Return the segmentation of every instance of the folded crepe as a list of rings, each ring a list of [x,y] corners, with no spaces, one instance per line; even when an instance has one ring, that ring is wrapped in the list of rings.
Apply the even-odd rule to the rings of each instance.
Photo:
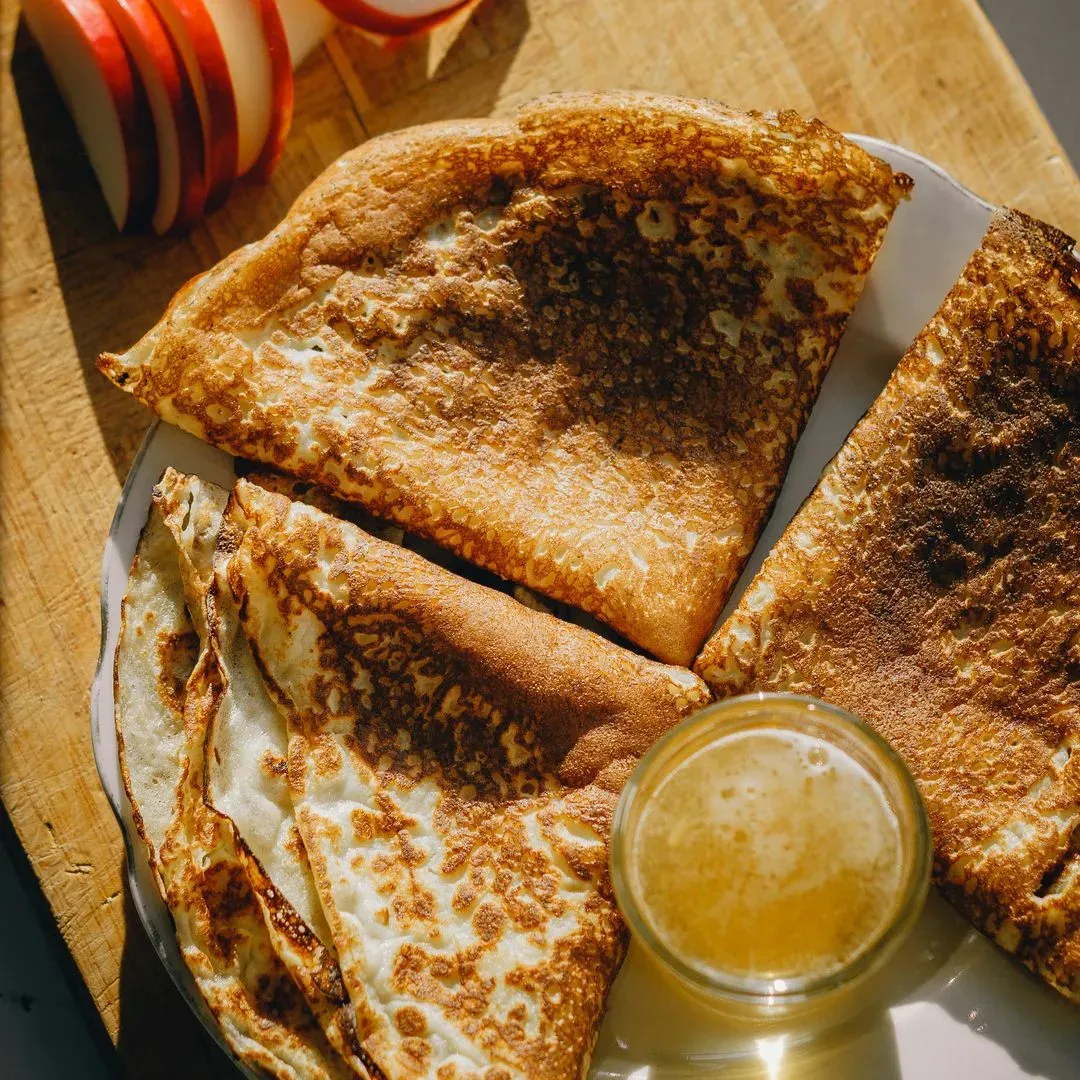
[[[127,587],[121,610],[121,622],[114,667],[115,718],[121,775],[130,802],[134,826],[147,848],[151,869],[162,890],[157,854],[173,816],[175,788],[185,762],[184,713],[185,688],[199,655],[199,638],[186,605],[176,540],[158,510],[152,507],[130,568]]]
[[[116,657],[116,719],[121,768],[136,827],[147,845],[151,864],[174,919],[180,952],[237,1058],[280,1080],[339,1080],[356,1075],[333,1050],[290,974],[277,956],[228,822],[207,808],[202,800],[205,718],[210,715],[217,688],[205,671],[209,655],[204,651],[196,663],[199,630],[205,635],[204,598],[211,581],[211,563],[227,492],[174,473],[164,477],[139,544],[129,578]]]
[[[226,524],[217,535],[212,578],[205,599],[207,627],[202,678],[210,691],[205,695],[203,801],[227,821],[253,893],[262,912],[271,945],[301,991],[331,1044],[359,1076],[378,1078],[378,1072],[359,1042],[353,1009],[343,983],[336,951],[316,892],[303,842],[295,821],[286,770],[287,734],[283,716],[269,697],[243,632],[225,574],[237,538]],[[259,474],[251,478],[271,490],[282,491],[332,510],[338,506],[317,489],[275,476]],[[183,487],[194,481],[168,469],[158,488]]]
[[[919,783],[934,829],[937,878],[948,898],[982,930],[1067,997],[1080,1003],[1080,269],[1070,237],[1018,213],[997,212],[982,245],[763,565],[737,609],[706,646],[695,667],[720,696],[755,690],[787,690],[823,697],[867,719],[900,751]]]
[[[666,728],[710,698],[704,684],[688,671],[655,663],[451,573],[318,510],[240,480],[229,505],[225,530],[230,551],[225,573],[252,655],[288,723],[287,775],[303,845],[340,961],[364,1050],[387,1078],[575,1078],[583,1075],[626,938],[607,877],[608,840],[616,795],[637,758]]]
[[[629,93],[545,97],[506,119],[444,122],[371,140],[327,169],[264,240],[242,248],[180,291],[159,324],[128,352],[98,361],[105,374],[165,418],[216,446],[311,480],[507,578],[585,610],[663,660],[688,664],[715,621],[772,507],[793,449],[894,211],[911,181],[822,124],[790,114],[744,114],[713,103]]]

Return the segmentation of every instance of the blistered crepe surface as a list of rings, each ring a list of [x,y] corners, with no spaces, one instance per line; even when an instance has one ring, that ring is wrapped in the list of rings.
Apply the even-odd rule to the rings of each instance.
[[[156,873],[158,852],[173,814],[174,790],[180,773],[184,742],[183,727],[184,688],[198,657],[198,636],[186,606],[176,543],[158,512],[152,508],[133,559],[121,612],[121,629],[116,649],[114,686],[115,716],[121,772],[138,833],[147,845],[151,864]]]
[[[295,819],[286,773],[287,739],[284,716],[269,697],[245,636],[239,629],[234,599],[224,579],[235,542],[227,526],[217,545],[214,563],[215,582],[205,603],[211,630],[209,641],[220,689],[214,700],[207,725],[206,799],[215,810],[228,817],[236,831],[239,855],[264,915],[272,946],[303,992],[332,1045],[362,1072],[371,1065],[357,1039],[352,1009],[342,981],[335,948],[316,893],[305,846]],[[356,504],[342,504],[307,483],[256,471],[247,477],[254,483],[350,520],[377,536],[397,542],[404,540],[400,529],[367,516]],[[450,557],[459,572],[477,569]],[[496,586],[507,586],[486,574]]]
[[[158,863],[180,950],[229,1045],[241,1060],[280,1080],[336,1080],[354,1075],[329,1045],[298,989],[273,950],[260,907],[250,885],[229,824],[202,803],[203,752],[206,726],[219,690],[207,668],[208,656],[204,649],[185,686],[182,705],[184,728],[182,746],[176,761],[172,814],[159,850]],[[204,600],[211,581],[213,553],[227,492],[169,469],[155,491],[154,514],[168,527],[174,542],[154,550],[178,566],[189,609],[205,635]],[[135,761],[128,747],[128,768],[132,773],[148,768],[158,751],[146,744],[147,761]],[[161,566],[160,573],[172,580],[172,567]]]
[[[296,822],[287,779],[287,736],[285,719],[269,695],[241,627],[232,594],[225,578],[235,541],[227,526],[219,540],[214,560],[214,581],[206,606],[211,631],[208,642],[219,688],[207,721],[206,802],[229,820],[236,833],[238,853],[263,914],[272,946],[299,987],[334,1048],[366,1079],[369,1065],[357,1039],[354,1012],[342,980],[338,960],[311,873],[306,851]],[[333,504],[309,486],[275,476],[259,475],[256,482],[305,498]]]
[[[688,664],[722,608],[777,492],[791,452],[892,214],[909,181],[823,125],[793,115],[747,115],[710,103],[623,93],[555,96],[525,107],[512,119],[441,123],[375,139],[342,158],[308,189],[277,229],[180,291],[163,320],[129,353],[101,358],[102,370],[168,420],[227,450],[307,477],[508,578],[584,609],[664,660]]]
[[[229,578],[261,666],[290,719],[289,768],[294,804],[367,1051],[389,1077],[576,1078],[584,1068],[625,942],[607,878],[607,841],[616,794],[638,755],[668,726],[709,698],[703,684],[688,672],[654,663],[430,564],[319,512],[240,481],[229,514],[244,537],[229,565]]]
[[[778,688],[824,697],[870,720],[903,755],[918,780],[933,822],[938,878],[949,896],[977,925],[1073,1000],[1080,1002],[1080,264],[1069,254],[1070,238],[1018,214],[1001,211],[958,282],[766,561],[737,610],[707,645],[696,667],[719,694]]]

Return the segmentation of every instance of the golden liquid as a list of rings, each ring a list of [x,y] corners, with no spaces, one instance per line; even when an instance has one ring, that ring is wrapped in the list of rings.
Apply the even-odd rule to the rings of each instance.
[[[672,953],[699,970],[752,978],[822,976],[838,970],[875,941],[897,911],[902,883],[902,844],[899,824],[876,780],[846,752],[814,736],[780,728],[762,727],[722,736],[678,764],[644,803],[630,854],[634,889],[647,922]]]

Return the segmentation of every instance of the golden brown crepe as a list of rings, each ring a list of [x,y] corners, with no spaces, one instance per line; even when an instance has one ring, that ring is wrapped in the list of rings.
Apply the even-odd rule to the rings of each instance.
[[[237,1058],[280,1080],[342,1080],[354,1074],[331,1048],[297,987],[275,953],[229,824],[202,804],[204,725],[217,690],[214,681],[206,677],[207,652],[194,663],[197,641],[196,622],[205,634],[202,602],[210,582],[210,564],[227,492],[170,471],[160,485],[136,554],[123,607],[123,625],[116,655],[116,717],[123,774],[137,828],[148,846],[150,860],[175,922],[179,950]]]
[[[505,577],[589,612],[665,661],[689,663],[720,611],[773,503],[795,444],[898,201],[911,182],[819,122],[782,114],[744,114],[713,103],[628,93],[553,96],[523,107],[513,118],[439,123],[372,140],[340,160],[307,190],[278,228],[183,288],[160,323],[127,353],[101,357],[103,372],[168,420],[227,450],[307,478]]]
[[[186,605],[176,540],[157,509],[152,507],[134,556],[121,609],[121,626],[114,663],[115,722],[121,775],[132,810],[132,822],[146,846],[152,871],[162,891],[157,856],[174,811],[174,794],[184,761],[184,691],[199,654],[199,638]]]
[[[1080,269],[1069,237],[1035,220],[1008,211],[996,214],[981,248],[767,559],[735,612],[705,647],[695,667],[719,695],[756,690],[788,690],[823,697],[869,720],[901,752],[919,782],[934,827],[937,877],[949,899],[981,929],[1070,999],[1080,1002]]]
[[[297,821],[338,953],[364,1049],[389,1078],[575,1078],[584,1074],[609,986],[623,954],[625,932],[614,905],[607,868],[607,845],[616,795],[638,756],[671,724],[709,699],[704,685],[687,670],[660,665],[459,577],[336,518],[240,480],[230,503],[226,526],[238,538],[226,572],[248,640],[289,727],[288,774]]]
[[[370,1076],[370,1063],[356,1036],[355,1014],[348,996],[296,822],[285,767],[288,744],[284,718],[269,696],[247,642],[225,577],[235,540],[227,527],[217,532],[212,575],[205,598],[206,626],[204,655],[198,683],[207,688],[200,728],[205,737],[202,799],[232,827],[238,857],[266,923],[270,944],[301,991],[334,1048],[364,1080]],[[332,510],[341,508],[322,491],[276,476],[256,473],[251,480]],[[196,481],[167,469],[158,489],[182,489]]]

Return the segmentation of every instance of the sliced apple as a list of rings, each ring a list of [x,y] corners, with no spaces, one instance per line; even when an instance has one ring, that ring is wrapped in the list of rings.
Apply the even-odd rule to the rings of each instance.
[[[406,36],[432,29],[452,15],[471,0],[321,0],[325,7],[339,19],[370,33],[390,37]]]
[[[311,52],[327,37],[337,23],[334,17],[318,0],[276,0],[284,27],[293,69],[297,69]]]
[[[77,128],[117,228],[139,230],[147,225],[157,201],[157,164],[152,117],[140,78],[116,29],[97,0],[24,0],[23,10],[28,29],[40,47]]]
[[[254,0],[258,8],[265,46],[271,62],[272,86],[272,99],[269,125],[263,147],[251,170],[251,178],[257,182],[267,182],[282,155],[292,119],[294,103],[294,88],[293,69],[285,29],[276,0]]]
[[[266,45],[259,0],[203,0],[206,10],[213,21],[226,59],[234,91],[237,111],[238,147],[237,175],[242,176],[248,172],[262,153],[271,124],[274,95],[272,59]]]
[[[144,84],[154,121],[157,140],[159,189],[152,224],[158,235],[189,228],[202,216],[206,193],[202,127],[194,94],[181,58],[160,18],[149,0],[102,0],[102,5],[119,32],[132,57]]]
[[[202,0],[152,0],[155,9],[166,25],[183,62],[190,83],[193,88],[203,130],[206,195],[206,212],[212,212],[223,203],[237,177],[238,142],[237,105],[228,65],[215,25]]]

